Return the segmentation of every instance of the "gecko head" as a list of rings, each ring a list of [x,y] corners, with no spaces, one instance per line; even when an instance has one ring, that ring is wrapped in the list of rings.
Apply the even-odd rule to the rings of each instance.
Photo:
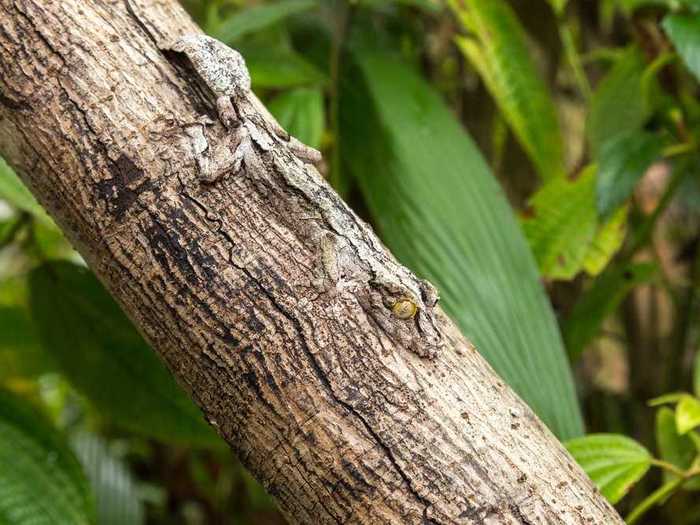
[[[189,64],[206,87],[217,96],[242,96],[251,89],[251,79],[244,60],[240,53],[214,38],[200,34],[186,34],[163,46],[163,49],[183,54],[187,59]]]

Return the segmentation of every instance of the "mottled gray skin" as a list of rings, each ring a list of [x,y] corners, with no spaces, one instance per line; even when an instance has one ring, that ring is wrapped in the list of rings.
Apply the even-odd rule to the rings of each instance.
[[[183,53],[187,56],[198,75],[204,83],[212,92],[216,98],[216,103],[221,121],[228,128],[236,127],[240,121],[231,100],[239,100],[247,96],[251,88],[251,79],[243,58],[240,53],[211,37],[199,34],[189,34],[179,38],[168,47],[173,51]]]
[[[292,152],[303,161],[315,164],[322,160],[320,152],[300,142],[285,131],[257,98],[251,90],[251,79],[243,58],[240,53],[214,38],[201,34],[187,34],[161,47],[166,50],[182,53],[187,57],[198,77],[214,96],[219,118],[227,129],[240,133],[240,128],[245,128],[246,121],[255,120],[270,134],[285,142]],[[202,133],[195,131],[188,131],[195,141],[194,146],[198,151],[201,177],[208,182],[214,182],[233,165],[238,164],[236,157],[217,161],[209,158],[208,147]]]

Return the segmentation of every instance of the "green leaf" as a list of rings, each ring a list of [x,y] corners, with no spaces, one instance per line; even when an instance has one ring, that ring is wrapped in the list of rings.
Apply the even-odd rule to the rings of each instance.
[[[254,88],[274,88],[278,89],[292,87],[310,85],[320,85],[327,81],[326,76],[313,65],[291,49],[264,47],[249,51],[243,51]]]
[[[382,238],[403,263],[434,283],[440,289],[443,305],[467,337],[475,343],[480,352],[559,437],[570,437],[582,434],[582,425],[570,371],[550,304],[541,284],[534,260],[505,196],[473,143],[435,92],[410,68],[392,56],[358,53],[356,67],[342,74],[340,109],[340,145],[347,172],[357,179]]]
[[[647,450],[637,442],[623,435],[611,434],[592,434],[564,443],[567,449],[608,500],[614,504],[624,497],[635,483],[645,475],[651,464],[651,456]]]
[[[696,14],[682,14],[669,14],[664,19],[662,25],[666,33],[674,45],[679,55],[681,56],[689,70],[694,74],[697,79],[700,79],[700,17]]]
[[[250,33],[257,32],[282,21],[290,16],[304,12],[318,6],[317,0],[278,0],[269,3],[246,8],[238,12],[216,28],[212,36],[226,43],[231,43]]]
[[[656,414],[656,441],[658,446],[661,459],[676,466],[683,471],[689,469],[698,453],[692,440],[686,435],[680,435],[677,430],[674,411],[666,407],[661,407]],[[683,487],[689,490],[696,490],[700,489],[700,478],[689,481]],[[679,477],[665,469],[663,472],[664,482],[668,482]]]
[[[652,399],[647,402],[647,406],[653,407],[662,405],[667,404],[673,404],[677,403],[689,394],[682,392],[675,392],[673,393],[668,393]]]
[[[99,436],[85,432],[81,432],[71,437],[71,445],[83,467],[95,494],[97,513],[97,524],[102,525],[140,525],[145,523],[145,509],[135,481],[124,462],[110,451],[107,445]]]
[[[17,278],[0,281],[0,383],[17,378],[30,378],[53,370],[55,366],[51,357],[44,352],[38,337],[36,327],[32,321],[28,309],[26,284],[23,279]]]
[[[27,310],[19,306],[0,306],[0,383],[13,378],[29,378],[52,370],[53,366],[52,362],[42,349],[36,334],[36,329],[30,319]]]
[[[466,30],[473,36],[457,39],[457,44],[478,72],[516,136],[531,159],[543,181],[565,175],[565,169],[562,139],[557,113],[547,87],[538,72],[528,46],[528,36],[512,9],[505,0],[466,0],[462,2],[451,0],[449,4]]]
[[[690,395],[686,395],[681,398],[676,407],[676,425],[679,434],[683,435],[687,433],[700,425],[700,400]]]
[[[630,196],[636,184],[644,174],[651,164],[661,156],[664,144],[663,139],[656,134],[640,130],[636,130],[613,137],[601,146],[597,184],[597,206],[598,212],[603,219],[608,219]]]
[[[624,239],[625,214],[613,216],[607,224],[599,225],[595,205],[595,185],[596,167],[592,165],[582,171],[576,179],[560,178],[548,182],[530,199],[529,206],[521,222],[524,231],[542,274],[549,279],[573,279],[583,268],[591,272],[600,272],[621,246]]]
[[[585,272],[592,276],[596,276],[603,271],[613,257],[623,245],[627,229],[628,206],[623,206],[618,208],[608,220],[604,224],[599,225],[597,233],[588,248],[582,264]]]
[[[90,272],[81,267],[62,262],[44,264],[30,273],[30,304],[45,350],[53,355],[59,367],[74,387],[91,400],[102,414],[125,427],[163,440],[197,444],[215,444],[220,441],[205,423],[200,412],[178,386],[156,355],[147,345],[117,305]]]
[[[557,16],[562,15],[564,12],[568,3],[568,0],[548,0],[548,2]]]
[[[657,267],[649,263],[634,263],[623,267],[614,267],[605,272],[598,277],[576,303],[563,326],[564,337],[569,353],[572,357],[579,355],[585,348],[599,333],[604,321],[617,310],[622,301],[632,289],[641,284],[651,281],[657,274]]]
[[[644,95],[643,84],[645,65],[644,56],[637,47],[631,47],[625,52],[599,84],[593,95],[587,122],[587,134],[594,156],[597,156],[603,144],[621,134],[641,128],[649,115],[649,107]]]
[[[0,523],[20,525],[51,525],[59,523],[69,525],[87,525],[94,522],[94,508],[88,485],[78,462],[62,438],[61,434],[54,428],[27,403],[0,389]]]
[[[18,209],[28,212],[44,223],[57,229],[54,223],[34,197],[15,173],[6,163],[1,157],[0,160],[0,197]]]
[[[325,121],[323,101],[323,96],[320,89],[300,88],[285,92],[269,102],[267,107],[285,129],[302,142],[317,149],[320,147]]]
[[[593,187],[595,179],[595,167],[588,167],[577,179],[558,178],[543,186],[530,200],[528,210],[522,221],[523,230],[537,261],[538,267],[543,275],[551,279],[571,279],[581,271],[588,247],[596,235],[597,220],[593,199]]]

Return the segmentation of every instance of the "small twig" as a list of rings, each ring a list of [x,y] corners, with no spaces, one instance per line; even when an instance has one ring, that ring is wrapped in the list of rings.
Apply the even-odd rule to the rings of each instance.
[[[673,464],[659,459],[654,458],[651,460],[651,464],[669,472],[675,475],[684,479],[686,478],[688,471],[679,468]]]
[[[565,55],[570,67],[571,67],[578,90],[586,101],[590,100],[592,92],[590,84],[585,72],[582,61],[575,42],[574,36],[567,19],[563,15],[559,20],[558,29],[564,50]]]
[[[638,521],[645,513],[655,505],[661,502],[675,492],[685,481],[683,478],[677,478],[664,484],[646,498],[628,514],[624,521],[629,525],[632,525]]]

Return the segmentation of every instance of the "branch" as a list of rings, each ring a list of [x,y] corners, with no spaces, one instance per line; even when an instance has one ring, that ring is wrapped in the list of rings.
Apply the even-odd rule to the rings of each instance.
[[[535,415],[500,379],[434,303],[432,288],[398,264],[364,223],[329,188],[313,167],[299,159],[285,138],[271,133],[249,102],[233,100],[247,131],[229,131],[219,122],[214,101],[157,44],[199,30],[174,0],[107,2],[72,0],[0,0],[0,149],[200,407],[205,416],[271,494],[291,521],[302,523],[621,523],[619,517]],[[235,152],[241,161],[212,183],[202,183],[202,154],[220,167]]]

